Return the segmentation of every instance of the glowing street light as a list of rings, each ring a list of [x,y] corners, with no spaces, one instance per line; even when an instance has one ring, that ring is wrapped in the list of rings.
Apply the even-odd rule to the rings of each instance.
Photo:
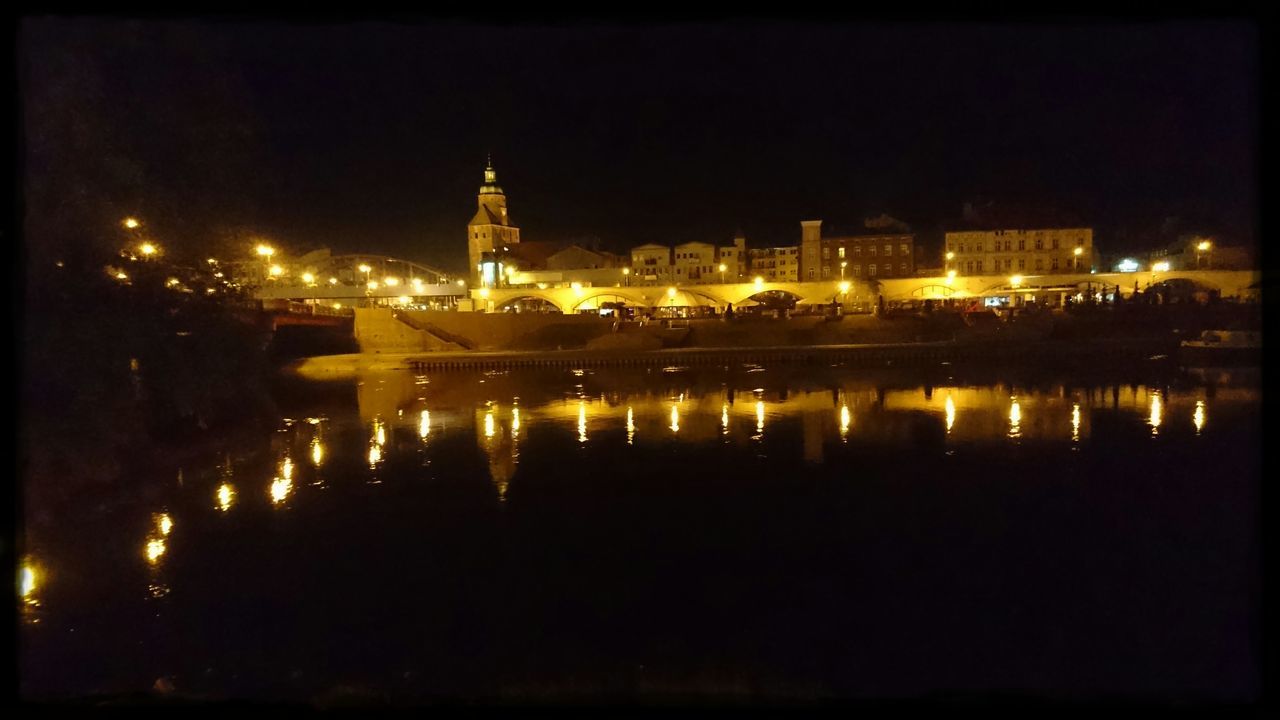
[[[724,263],[719,263],[718,269],[721,275],[721,284],[725,283],[724,282],[724,274],[727,269],[727,265]]]
[[[841,273],[841,278],[843,281],[844,277],[845,269],[847,265],[847,261],[841,261],[840,265]]]
[[[304,272],[301,277],[301,278],[305,284],[310,285],[314,284],[315,280],[314,275],[308,272]]]
[[[631,271],[629,267],[622,268],[622,273],[624,277],[624,285],[629,285],[629,276]]]
[[[148,257],[157,253],[158,249],[155,245],[149,242],[145,242],[139,246],[139,252],[143,255]]]
[[[1022,284],[1024,279],[1022,275],[1015,275],[1010,278],[1010,283],[1012,287],[1017,288]]]
[[[461,287],[466,285],[466,283],[465,279],[459,279],[455,282]]]
[[[328,281],[330,285],[334,285],[338,284],[338,279],[335,277],[330,277]]]
[[[945,256],[945,259],[949,261],[954,259],[955,255],[955,253],[951,251],[948,251]]]
[[[677,291],[675,287],[669,287],[667,290],[667,294],[669,298],[673,300],[676,296]]]
[[[764,280],[762,276],[756,276],[754,279],[754,284],[757,290],[762,289],[764,284]]]
[[[1083,248],[1081,247],[1078,247],[1074,248],[1073,253],[1076,256],[1081,256],[1083,253]]]
[[[284,268],[277,264],[272,264],[269,269],[269,272],[272,277],[278,277],[284,275]]]
[[[126,217],[122,222],[122,224],[125,228],[130,230],[138,228],[141,224],[136,218],[132,217]]]
[[[956,270],[952,269],[947,271],[945,283],[950,286],[953,283],[956,276]]]
[[[1211,242],[1206,240],[1207,241],[1201,241],[1197,246],[1197,250],[1202,251],[1208,251],[1212,246]]]
[[[390,287],[394,287],[399,285],[399,278],[392,276],[390,277],[384,277],[384,283]]]
[[[376,290],[379,285],[377,281],[369,280],[366,285],[369,290]]]
[[[275,253],[275,249],[266,244],[258,244],[255,249],[257,254],[260,256],[268,258],[272,257]]]
[[[838,286],[841,294],[843,295],[848,293],[851,286],[850,282],[846,281],[841,281]]]

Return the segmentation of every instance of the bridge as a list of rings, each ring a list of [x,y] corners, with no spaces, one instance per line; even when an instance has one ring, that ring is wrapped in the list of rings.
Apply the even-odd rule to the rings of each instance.
[[[1183,278],[1206,290],[1215,290],[1225,297],[1241,295],[1261,278],[1257,271],[1190,271],[1091,273],[1015,276],[1003,275],[891,278],[876,280],[832,280],[817,282],[766,282],[656,286],[589,286],[578,283],[555,287],[515,287],[471,289],[469,293],[477,311],[500,312],[523,300],[543,301],[565,314],[597,309],[609,302],[650,309],[670,307],[710,307],[723,311],[731,303],[735,308],[753,305],[772,294],[787,297],[798,305],[873,303],[881,297],[887,302],[954,299],[959,300],[997,296],[1062,295],[1120,287],[1123,293],[1131,293],[1139,284],[1144,289],[1157,282]]]
[[[419,299],[448,299],[466,297],[466,281],[436,268],[411,261],[377,255],[355,254],[322,257],[312,264],[296,268],[288,275],[260,280],[252,295],[258,300],[326,300],[349,305],[358,300],[369,298],[392,300],[404,297]]]

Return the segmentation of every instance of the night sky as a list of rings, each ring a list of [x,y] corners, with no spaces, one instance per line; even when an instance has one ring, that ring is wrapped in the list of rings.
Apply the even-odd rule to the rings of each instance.
[[[1166,217],[1249,240],[1256,202],[1257,34],[1246,24],[1179,22],[1076,25],[864,25],[746,24],[612,27],[378,23],[346,24],[41,19],[19,26],[19,63],[27,243],[54,247],[107,237],[123,214],[138,214],[171,248],[231,252],[249,237],[269,237],[290,250],[376,251],[458,270],[465,264],[465,224],[473,214],[486,154],[490,152],[525,240],[562,240],[594,235],[616,251],[645,242],[726,241],[741,227],[751,246],[796,243],[801,219],[820,218],[839,228],[885,212],[909,223],[930,243],[967,201],[1041,205],[1074,213],[1093,225],[1102,250],[1136,251]]]

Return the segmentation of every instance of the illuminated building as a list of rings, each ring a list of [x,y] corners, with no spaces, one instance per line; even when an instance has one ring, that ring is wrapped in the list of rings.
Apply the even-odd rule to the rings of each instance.
[[[520,242],[519,228],[512,225],[508,213],[505,194],[496,181],[496,173],[490,161],[484,171],[484,183],[480,188],[478,196],[478,209],[468,225],[469,264],[473,286],[492,286],[497,283],[502,271],[496,258],[507,248]],[[487,253],[493,257],[485,257]]]

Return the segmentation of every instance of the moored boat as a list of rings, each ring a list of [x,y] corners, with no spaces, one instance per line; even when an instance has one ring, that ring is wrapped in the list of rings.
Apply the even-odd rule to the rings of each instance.
[[[1237,365],[1255,365],[1261,363],[1262,332],[1254,331],[1205,330],[1197,339],[1182,341],[1178,358],[1183,366],[1203,367],[1208,366],[1219,367]]]

